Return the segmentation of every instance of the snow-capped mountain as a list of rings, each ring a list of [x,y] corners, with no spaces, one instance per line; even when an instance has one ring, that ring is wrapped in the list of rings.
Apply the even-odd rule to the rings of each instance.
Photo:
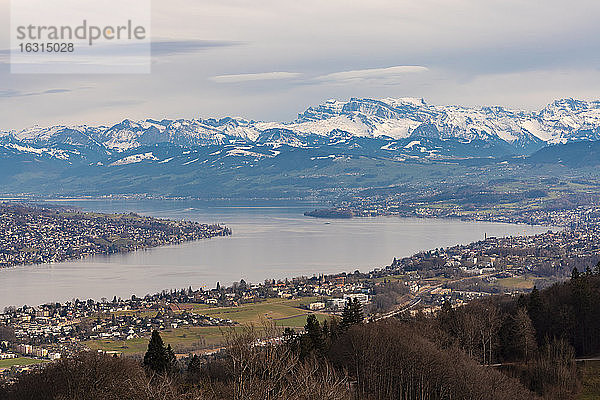
[[[262,151],[261,148],[325,148],[335,146],[356,152],[362,151],[384,157],[442,159],[515,155],[527,155],[547,145],[600,139],[600,101],[589,102],[571,99],[557,100],[536,112],[512,110],[497,106],[477,108],[429,105],[423,99],[407,98],[363,99],[353,98],[347,101],[330,100],[307,109],[291,122],[262,122],[239,118],[158,120],[147,119],[142,121],[125,120],[112,126],[71,126],[35,127],[18,131],[0,132],[0,144],[3,148],[2,154],[24,154],[103,166],[112,165],[126,165],[128,160],[135,162],[167,162],[153,155],[148,157],[147,147],[177,147],[182,155],[192,147],[222,147],[222,154],[238,155],[262,154],[266,157],[276,157],[282,150]]]

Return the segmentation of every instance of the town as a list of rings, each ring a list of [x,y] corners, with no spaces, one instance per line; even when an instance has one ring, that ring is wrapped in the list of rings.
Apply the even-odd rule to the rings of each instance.
[[[215,225],[209,225],[188,221],[174,221],[140,216],[136,214],[109,214],[87,213],[61,208],[52,209],[48,208],[9,204],[0,204],[0,267],[55,262],[71,259],[78,259],[97,254],[108,254],[128,251],[220,236],[227,236],[231,234],[230,228]]]
[[[595,266],[600,259],[600,245],[596,239],[600,236],[599,211],[594,208],[563,212],[555,211],[543,218],[562,218],[566,228],[555,228],[534,236],[490,237],[474,243],[421,252],[405,258],[394,258],[389,265],[367,272],[353,272],[278,280],[268,279],[261,283],[248,283],[243,280],[226,287],[217,283],[213,289],[182,289],[126,299],[74,300],[63,304],[54,303],[31,307],[7,307],[0,316],[0,359],[23,358],[40,361],[56,359],[84,349],[90,349],[118,354],[129,349],[128,345],[147,338],[153,330],[173,332],[175,336],[183,337],[194,332],[199,336],[205,335],[209,326],[224,329],[270,316],[277,307],[287,307],[286,313],[272,318],[279,325],[301,330],[307,315],[313,312],[322,318],[338,316],[348,301],[356,299],[363,304],[366,318],[375,320],[398,315],[437,312],[445,302],[458,306],[479,297],[500,294],[514,296],[528,292],[534,287],[543,288],[569,277],[574,268],[584,271]],[[209,342],[200,339],[174,349],[181,353],[218,348],[218,339]],[[13,374],[30,366],[4,368],[4,375]],[[226,228],[205,227],[209,233],[227,234]]]

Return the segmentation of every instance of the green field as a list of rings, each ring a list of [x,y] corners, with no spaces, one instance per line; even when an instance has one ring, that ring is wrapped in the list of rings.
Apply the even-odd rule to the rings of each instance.
[[[309,310],[299,308],[317,300],[315,298],[304,298],[293,300],[269,299],[263,302],[248,304],[232,307],[211,308],[199,309],[203,314],[218,318],[229,319],[242,324],[256,324],[262,321],[278,320],[295,316],[309,313]]]
[[[510,278],[504,278],[498,279],[498,283],[503,287],[507,288],[524,289],[532,289],[535,284],[535,280],[527,277],[512,277]]]
[[[188,352],[193,349],[197,349],[218,346],[223,340],[225,333],[232,329],[241,329],[238,327],[184,327],[186,328],[170,329],[161,331],[161,336],[166,344],[170,344],[177,352]],[[148,338],[137,338],[125,341],[105,340],[89,341],[82,343],[93,350],[118,351],[127,354],[132,354],[143,353],[147,350]]]
[[[306,322],[306,316],[311,312],[301,307],[317,300],[317,298],[303,298],[294,300],[270,299],[259,303],[245,304],[233,307],[213,307],[203,304],[195,304],[192,311],[214,317],[228,319],[237,322],[241,326],[233,327],[185,327],[161,331],[161,335],[166,344],[171,344],[176,352],[184,353],[196,349],[215,347],[222,343],[227,332],[245,325],[253,325],[259,327],[263,324],[271,322],[280,327],[302,328]],[[118,351],[127,354],[145,353],[149,338],[137,338],[126,341],[100,340],[84,342],[86,346],[93,350]],[[318,319],[322,321],[328,317],[324,314],[316,313]]]
[[[0,368],[9,368],[13,366],[23,366],[47,362],[47,361],[35,359],[24,357],[19,357],[17,358],[0,360]]]

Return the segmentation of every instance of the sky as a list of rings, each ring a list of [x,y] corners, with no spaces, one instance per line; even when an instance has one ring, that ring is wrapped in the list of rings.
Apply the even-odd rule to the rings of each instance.
[[[10,0],[0,0],[0,97],[0,130],[22,129],[35,125],[77,124],[110,125],[126,119],[198,118],[236,116],[259,120],[291,121],[306,108],[331,99],[403,97],[423,98],[430,104],[454,104],[470,106],[497,105],[534,110],[558,98],[600,99],[600,23],[600,2],[583,0],[498,0],[301,0],[186,0],[152,1],[152,29],[153,53],[151,73],[135,75],[18,75],[10,73],[8,53],[10,47],[9,28]]]

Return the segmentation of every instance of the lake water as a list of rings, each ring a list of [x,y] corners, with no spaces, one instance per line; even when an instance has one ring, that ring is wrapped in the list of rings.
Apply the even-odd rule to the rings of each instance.
[[[213,288],[218,280],[226,285],[244,278],[247,282],[261,282],[268,278],[280,278],[359,270],[365,271],[391,264],[392,258],[408,256],[418,251],[480,240],[487,236],[529,235],[548,231],[547,227],[391,217],[359,218],[344,220],[327,220],[304,217],[302,212],[315,208],[312,204],[256,203],[252,205],[182,201],[92,201],[72,200],[55,203],[72,205],[87,210],[110,212],[134,212],[159,217],[225,224],[234,231],[231,237],[211,239],[108,256],[96,256],[81,260],[35,266],[25,266],[0,270],[0,308],[10,305],[38,305],[46,302],[78,299],[141,296],[167,289],[184,288]]]

